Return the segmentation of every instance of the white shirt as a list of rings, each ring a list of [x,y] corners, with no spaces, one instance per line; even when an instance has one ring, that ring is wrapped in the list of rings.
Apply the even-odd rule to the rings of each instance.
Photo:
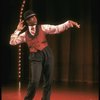
[[[66,21],[66,22],[58,25],[54,25],[46,24],[41,25],[41,29],[45,32],[43,33],[50,34],[58,34],[66,30],[72,26],[70,25],[69,21]],[[15,32],[11,35],[10,40],[10,45],[16,45],[21,43],[26,42],[25,36],[25,32],[24,32],[19,35],[17,35],[21,32],[17,30],[15,30]],[[29,30],[29,32],[33,35],[35,34],[32,34],[32,32],[35,33],[36,31],[36,25],[32,26],[28,26]],[[31,32],[31,27],[34,27],[34,30],[32,31]]]

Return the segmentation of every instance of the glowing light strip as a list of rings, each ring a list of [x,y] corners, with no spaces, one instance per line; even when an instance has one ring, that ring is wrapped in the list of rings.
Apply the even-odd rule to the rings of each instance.
[[[19,87],[19,91],[21,88],[21,43],[18,47],[18,75]],[[22,19],[22,17],[24,6],[26,2],[27,1],[23,0],[20,11],[19,21],[23,20]]]

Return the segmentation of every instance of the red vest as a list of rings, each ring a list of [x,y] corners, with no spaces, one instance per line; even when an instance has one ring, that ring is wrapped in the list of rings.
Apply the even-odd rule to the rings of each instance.
[[[37,32],[36,30],[37,34],[36,32],[34,36],[32,36],[29,32],[28,30],[26,33],[26,42],[29,48],[29,50],[32,54],[32,52],[37,52],[38,50],[42,50],[47,46],[48,46],[47,40],[46,39],[46,35],[42,30],[40,26],[37,26]]]

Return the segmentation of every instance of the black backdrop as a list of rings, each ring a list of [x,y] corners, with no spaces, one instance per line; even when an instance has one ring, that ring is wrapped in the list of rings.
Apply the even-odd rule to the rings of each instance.
[[[64,22],[69,19],[74,20],[80,23],[82,27],[78,30],[74,28],[62,33],[63,34],[56,35],[52,35],[49,37],[47,37],[50,45],[54,53],[55,58],[54,75],[54,80],[58,81],[59,82],[63,81],[66,82],[76,82],[81,83],[79,82],[85,83],[83,82],[90,83],[98,83],[99,65],[99,27],[98,18],[99,20],[98,11],[98,4],[96,0],[92,1],[93,0],[32,0],[25,0],[27,1],[25,5],[25,10],[29,9],[30,7],[36,12],[39,19],[40,20],[38,20],[40,24],[44,23],[55,24],[59,24]],[[17,64],[18,54],[18,46],[10,46],[9,43],[10,36],[16,28],[16,26],[19,20],[19,13],[22,1],[23,0],[9,0],[5,1],[2,1],[1,6],[2,4],[1,13],[1,34],[0,32],[1,40],[1,45],[3,49],[1,51],[1,68],[2,66],[1,75],[2,83],[5,84],[13,83],[19,81],[17,80],[18,74],[17,76],[18,70]],[[23,83],[28,81],[28,53],[29,53],[26,45],[22,43],[22,81]]]

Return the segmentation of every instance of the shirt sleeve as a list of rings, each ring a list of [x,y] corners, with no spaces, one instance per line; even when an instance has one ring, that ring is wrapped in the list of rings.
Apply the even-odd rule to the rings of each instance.
[[[16,30],[15,31],[12,35],[11,35],[9,44],[12,45],[16,45],[22,43],[26,41],[25,36],[25,32],[24,32],[19,35],[20,31]]]
[[[45,24],[41,25],[42,30],[46,33],[49,34],[58,34],[66,30],[71,27],[69,21],[65,21],[67,22],[57,25],[55,25]]]

